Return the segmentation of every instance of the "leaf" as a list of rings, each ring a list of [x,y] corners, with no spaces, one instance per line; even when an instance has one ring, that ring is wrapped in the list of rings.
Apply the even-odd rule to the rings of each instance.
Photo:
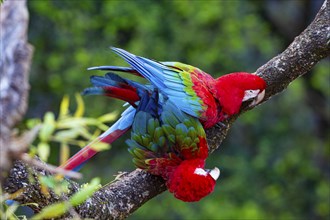
[[[116,120],[118,116],[118,112],[111,112],[113,113],[108,113],[101,116],[97,118],[97,120],[103,123],[108,122],[110,122]]]
[[[93,125],[97,126],[100,124],[101,124],[98,120],[91,118],[79,118],[69,117],[71,118],[66,118],[61,120],[57,123],[57,127],[60,129],[71,128],[85,126],[89,125]]]
[[[48,206],[41,210],[41,212],[31,218],[32,220],[47,219],[56,217],[60,216],[64,214],[69,210],[70,206],[68,206],[65,202],[61,202],[59,203],[55,203],[49,206]]]
[[[55,139],[62,142],[63,141],[71,140],[72,139],[76,139],[79,135],[79,130],[77,129],[72,129],[68,130],[65,130],[59,131],[55,133],[54,138]]]
[[[30,145],[28,154],[29,154],[30,157],[34,157],[37,153],[37,147],[33,145]]]
[[[39,137],[41,140],[46,142],[50,137],[54,131],[56,127],[55,120],[55,118],[54,113],[50,112],[47,112],[44,117],[44,120],[43,125],[39,133]]]
[[[43,161],[47,161],[50,153],[50,147],[48,143],[44,142],[40,142],[37,147],[37,151],[39,156]]]
[[[4,214],[4,218],[10,220],[17,220],[19,219],[18,216],[15,215],[15,213],[18,207],[19,207],[17,203],[14,202],[13,204],[9,205],[4,205],[4,207],[1,207],[0,205],[1,210],[0,208],[0,216],[1,218]],[[4,213],[2,212],[5,211]]]
[[[82,203],[87,199],[91,197],[94,193],[96,191],[101,187],[100,184],[100,180],[99,178],[95,178],[88,184],[87,184],[71,197],[69,200],[72,206],[76,206]]]
[[[70,154],[70,150],[68,144],[64,142],[62,142],[60,146],[60,164],[64,164],[68,159]]]
[[[110,144],[102,142],[96,142],[91,144],[91,149],[92,149],[98,152],[110,149]]]
[[[36,125],[41,124],[41,120],[38,118],[34,118],[32,119],[28,119],[26,123],[27,128],[31,129],[36,126]]]
[[[67,193],[68,191],[68,187],[69,183],[67,181],[63,181],[63,178],[58,178],[58,176],[39,176],[40,182],[42,187],[46,193],[48,193],[48,189],[50,189],[56,193],[57,195],[61,195],[63,193]]]
[[[62,99],[60,107],[59,118],[61,118],[66,117],[69,113],[69,99],[68,95],[64,95],[63,99]]]
[[[81,95],[78,93],[76,93],[75,96],[77,104],[77,108],[74,114],[74,117],[82,117],[84,113],[85,108],[84,107],[84,102]]]
[[[76,129],[78,130],[78,131],[81,136],[88,140],[92,138],[92,134],[90,133],[89,132],[86,128],[82,127],[80,127]]]

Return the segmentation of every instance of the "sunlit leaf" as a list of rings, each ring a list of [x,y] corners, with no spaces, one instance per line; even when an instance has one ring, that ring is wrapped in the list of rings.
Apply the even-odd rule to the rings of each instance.
[[[84,202],[84,201],[92,196],[96,190],[97,190],[101,187],[100,184],[100,180],[99,178],[95,178],[88,184],[87,184],[83,187],[69,199],[70,202],[72,206],[76,206]]]
[[[30,157],[34,157],[38,152],[37,151],[37,147],[33,145],[30,145],[29,152],[28,152]]]
[[[64,164],[68,159],[70,155],[70,150],[68,144],[64,142],[62,142],[60,148],[60,164]]]
[[[106,125],[102,123],[100,123],[96,125],[97,127],[98,128],[103,131],[107,130],[109,127]]]
[[[87,199],[91,197],[94,193],[96,191],[101,187],[99,178],[94,178],[90,183],[85,185],[76,193],[69,199],[69,202],[73,207],[78,205],[82,203]],[[41,212],[34,216],[33,217],[32,219],[44,219],[58,217],[64,214],[69,210],[70,206],[67,202],[61,202],[59,203],[55,203],[42,209]]]
[[[77,104],[77,108],[74,114],[74,117],[82,117],[84,113],[84,103],[82,98],[80,94],[78,93],[76,93],[75,96]]]
[[[92,125],[98,125],[100,122],[95,119],[91,118],[75,118],[71,117],[73,118],[67,118],[59,121],[57,125],[57,126],[59,129],[66,128],[70,128],[83,126]]]
[[[101,116],[97,118],[97,120],[104,123],[106,122],[110,122],[115,120],[116,118],[117,120],[118,114],[117,112],[111,112],[113,113],[108,113]]]
[[[50,137],[54,131],[56,127],[55,122],[55,118],[54,113],[51,112],[47,112],[44,117],[44,120],[43,125],[41,129],[39,135],[39,139],[40,137],[41,141],[47,141]]]
[[[1,210],[0,208],[0,215],[1,219],[16,220],[20,219],[15,215],[15,212],[19,206],[18,203],[14,202],[16,203],[14,203],[10,205],[5,205],[5,203],[3,209],[0,205]],[[3,212],[4,210],[4,214]]]
[[[31,218],[31,219],[36,220],[43,219],[47,219],[56,217],[60,216],[64,214],[69,210],[69,206],[64,202],[60,202],[62,203],[55,203],[49,206],[48,206],[41,210],[41,212]]]
[[[48,192],[48,189],[52,190],[54,192],[59,195],[63,193],[67,193],[68,191],[68,187],[69,183],[67,181],[63,181],[63,178],[57,178],[57,176],[39,176],[40,184],[41,182],[41,187],[42,187],[46,188],[43,190]]]
[[[69,113],[69,100],[70,100],[68,95],[64,95],[64,96],[61,103],[60,107],[59,118],[62,118],[68,115]]]
[[[55,139],[59,141],[66,141],[68,140],[77,138],[79,135],[79,129],[71,129],[69,130],[62,130],[55,133],[54,138]]]
[[[43,161],[47,161],[50,153],[50,147],[48,143],[44,142],[40,142],[37,147],[37,152],[39,156]]]
[[[29,203],[19,204],[22,206],[32,206],[39,207],[39,204],[37,203],[31,203],[33,202]]]
[[[26,123],[28,129],[30,129],[41,123],[41,120],[39,118],[36,118],[32,119],[28,119]]]
[[[86,128],[82,127],[76,129],[78,130],[80,135],[86,139],[91,139],[92,138],[92,134],[88,132],[88,130]]]
[[[91,147],[92,149],[99,152],[102,151],[110,149],[110,144],[102,142],[96,142],[92,144]]]

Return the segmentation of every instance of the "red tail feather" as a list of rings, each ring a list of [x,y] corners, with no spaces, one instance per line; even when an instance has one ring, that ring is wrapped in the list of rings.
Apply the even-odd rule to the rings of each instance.
[[[61,166],[63,168],[67,170],[72,170],[78,167],[95,155],[98,151],[93,149],[93,144],[95,144],[101,142],[109,143],[109,144],[113,142],[125,133],[129,128],[122,130],[117,130],[108,135],[103,136],[105,137],[100,137],[92,142],[88,145],[86,146],[78,152]]]
[[[135,106],[135,102],[140,100],[140,98],[137,93],[136,89],[132,87],[122,88],[121,88],[109,86],[102,88],[104,89],[104,93],[106,96],[116,98],[125,101],[129,103],[133,106]]]

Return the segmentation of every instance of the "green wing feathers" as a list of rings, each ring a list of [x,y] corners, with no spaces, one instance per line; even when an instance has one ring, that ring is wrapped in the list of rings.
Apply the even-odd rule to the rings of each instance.
[[[162,172],[163,166],[172,166],[177,165],[184,159],[199,157],[201,145],[201,141],[206,138],[205,132],[202,125],[197,118],[188,115],[179,110],[172,102],[166,101],[160,114],[159,118],[155,118],[149,113],[140,110],[136,115],[132,128],[131,139],[126,141],[129,147],[129,151],[132,155],[134,164],[141,169],[145,169],[154,174],[158,175]],[[203,142],[203,146],[207,142]]]

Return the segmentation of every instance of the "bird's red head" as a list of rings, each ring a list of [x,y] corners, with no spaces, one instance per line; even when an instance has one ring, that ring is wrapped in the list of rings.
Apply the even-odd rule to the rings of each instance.
[[[266,83],[263,79],[256,75],[244,72],[236,72],[238,73],[233,73],[222,76],[217,79],[214,88],[214,92],[216,97],[219,101],[222,108],[222,112],[229,116],[236,114],[239,112],[242,102],[247,101],[251,101],[250,107],[256,105],[261,102],[264,97],[265,93]]]
[[[220,174],[219,168],[215,168],[209,171],[204,169],[205,160],[199,159],[194,159],[192,160],[184,160],[173,172],[169,177],[167,181],[167,186],[170,192],[174,194],[175,197],[183,201],[188,202],[193,202],[198,201],[209,194],[213,191],[216,183],[216,181]]]

